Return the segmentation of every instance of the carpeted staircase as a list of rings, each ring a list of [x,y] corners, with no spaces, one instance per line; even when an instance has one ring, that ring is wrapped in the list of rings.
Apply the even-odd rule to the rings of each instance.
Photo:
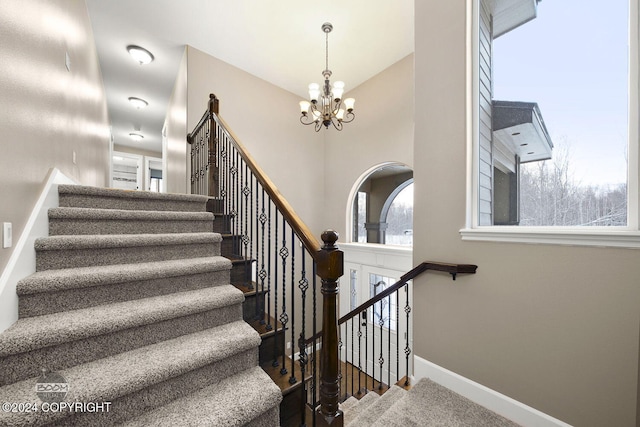
[[[29,412],[0,412],[0,425],[114,425],[149,426],[200,425],[223,426],[278,426],[281,391],[258,365],[258,347],[261,341],[257,332],[242,319],[243,293],[230,284],[231,262],[220,255],[221,235],[213,232],[214,215],[206,211],[207,197],[122,191],[79,186],[59,186],[59,208],[50,210],[50,236],[36,240],[36,273],[18,283],[19,321],[0,336],[0,402],[33,403],[39,405],[15,407]],[[66,410],[45,412],[35,385],[56,377],[51,374],[60,375],[69,387],[63,401],[101,404],[109,401],[108,411]],[[62,393],[48,395],[57,401]]]
[[[422,379],[408,391],[395,385],[391,386],[385,393],[380,396],[374,392],[367,393],[359,400],[352,396],[342,403],[340,407],[344,414],[344,427],[368,427],[372,426],[389,427],[426,426],[461,427],[517,427],[515,423],[428,379]]]

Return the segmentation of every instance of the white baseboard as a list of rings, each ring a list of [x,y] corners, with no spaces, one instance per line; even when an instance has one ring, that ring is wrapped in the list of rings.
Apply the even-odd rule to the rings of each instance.
[[[40,195],[15,246],[14,250],[0,278],[0,332],[4,331],[18,320],[18,298],[16,292],[16,284],[22,279],[35,272],[36,260],[34,245],[36,238],[48,236],[48,208],[58,207],[58,184],[78,184],[73,180],[66,176],[56,168],[52,168],[45,179],[44,185]]]
[[[517,423],[525,427],[571,427],[570,425],[491,389],[426,360],[418,356],[414,356],[414,376],[416,381],[423,378],[428,378],[437,383]]]

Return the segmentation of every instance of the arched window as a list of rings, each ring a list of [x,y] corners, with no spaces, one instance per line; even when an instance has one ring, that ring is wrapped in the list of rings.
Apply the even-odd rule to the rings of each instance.
[[[389,197],[383,208],[381,216],[381,220],[387,224],[385,236],[385,243],[393,245],[412,246],[413,242],[413,178],[398,186],[396,189]]]
[[[412,246],[413,220],[413,171],[405,165],[395,164],[388,164],[379,167],[364,175],[354,193],[351,207],[352,237],[352,242],[386,244]]]

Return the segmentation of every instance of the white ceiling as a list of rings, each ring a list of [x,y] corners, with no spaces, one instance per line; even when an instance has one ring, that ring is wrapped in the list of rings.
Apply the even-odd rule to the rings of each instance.
[[[307,98],[307,87],[310,82],[320,82],[325,64],[325,37],[320,26],[325,22],[331,22],[334,28],[329,37],[329,67],[333,72],[333,80],[345,80],[347,92],[412,52],[414,45],[413,0],[328,0],[318,3],[286,0],[87,0],[103,76],[115,143],[161,152],[161,132],[169,99],[185,45],[194,47],[302,97]],[[125,50],[131,44],[142,46],[154,54],[155,62],[142,66],[133,61]],[[142,98],[150,103],[146,109],[134,110],[126,99],[131,96]],[[143,142],[132,142],[128,134],[137,129],[145,136]]]

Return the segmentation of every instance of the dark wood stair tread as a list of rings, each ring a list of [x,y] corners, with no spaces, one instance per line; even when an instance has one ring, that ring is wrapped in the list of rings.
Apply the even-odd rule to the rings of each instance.
[[[280,388],[284,396],[292,392],[302,386],[302,375],[299,361],[293,361],[294,369],[294,376],[296,379],[296,383],[290,384],[292,359],[288,356],[284,356],[284,361],[287,372],[285,375],[281,374],[282,364],[282,356],[279,360],[279,366],[274,366],[270,363],[266,363],[262,365],[262,368]],[[305,381],[311,380],[311,373],[307,370],[305,373]]]
[[[270,325],[273,327],[269,331],[267,328],[268,325],[266,313],[263,321],[260,319],[253,320],[248,322],[260,335],[263,338],[273,335],[277,333],[287,331],[283,328],[282,324],[271,317]]]

